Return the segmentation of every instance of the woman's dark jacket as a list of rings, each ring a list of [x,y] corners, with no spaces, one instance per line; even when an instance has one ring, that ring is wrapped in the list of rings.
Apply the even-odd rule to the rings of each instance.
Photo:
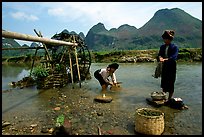
[[[161,45],[157,59],[159,62],[159,56],[163,57],[164,58],[168,58],[168,60],[164,61],[162,68],[161,83],[161,88],[163,88],[163,91],[166,92],[174,92],[174,85],[176,78],[176,61],[178,54],[179,49],[178,48],[175,44],[170,44],[167,52],[167,56],[165,56],[165,50],[167,46],[164,44],[165,45]]]

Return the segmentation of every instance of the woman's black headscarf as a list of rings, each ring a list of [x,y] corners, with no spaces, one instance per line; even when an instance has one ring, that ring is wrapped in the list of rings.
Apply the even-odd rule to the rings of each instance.
[[[113,68],[118,69],[119,65],[120,64],[114,63],[108,65],[109,68]]]

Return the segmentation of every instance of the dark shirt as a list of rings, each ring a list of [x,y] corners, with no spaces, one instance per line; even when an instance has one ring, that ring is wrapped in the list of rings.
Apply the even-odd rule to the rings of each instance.
[[[165,58],[165,49],[168,48],[168,49],[167,54],[168,61],[169,60],[176,60],[177,58],[179,49],[178,48],[175,44],[170,44],[169,47],[168,47],[164,44],[162,45],[161,46],[159,51],[158,58],[160,56],[164,58]]]

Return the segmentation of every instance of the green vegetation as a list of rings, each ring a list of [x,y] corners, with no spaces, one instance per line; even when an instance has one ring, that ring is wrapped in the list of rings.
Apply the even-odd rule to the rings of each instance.
[[[124,58],[136,58],[145,57],[153,59],[156,59],[159,49],[150,49],[146,50],[130,50],[106,51],[95,52],[91,52],[92,60],[92,62],[125,62],[121,60]],[[180,49],[179,50],[178,61],[202,61],[202,48],[182,48]]]
[[[64,124],[65,116],[62,114],[58,116],[56,120],[56,127],[59,127],[63,125]]]
[[[59,72],[63,72],[65,70],[65,66],[62,64],[57,63],[56,65],[55,63],[55,71]]]
[[[159,49],[150,49],[146,50],[127,50],[105,51],[93,52],[95,51],[90,52],[92,62],[99,62],[97,63],[104,62],[134,62],[132,61],[123,61],[124,58],[136,58],[134,59],[141,58],[149,58],[150,60],[155,59],[156,59]],[[179,51],[178,59],[176,59],[180,62],[185,61],[193,62],[191,61],[202,61],[202,48],[180,48]],[[20,63],[31,62],[31,59],[34,59],[34,57],[30,55],[26,56],[18,57],[20,56],[9,58],[2,58],[2,62],[7,62]],[[63,69],[63,67],[59,65],[61,64],[56,64],[56,70],[59,71]],[[39,56],[37,56],[35,60],[39,61],[42,58]],[[144,59],[142,62],[146,62],[148,61]]]
[[[42,66],[38,66],[34,68],[32,74],[31,74],[34,78],[38,79],[39,78],[44,78],[48,76],[49,74],[47,70],[43,67]]]
[[[147,116],[161,116],[162,114],[162,112],[152,110],[144,109],[143,110],[139,112],[139,114]]]

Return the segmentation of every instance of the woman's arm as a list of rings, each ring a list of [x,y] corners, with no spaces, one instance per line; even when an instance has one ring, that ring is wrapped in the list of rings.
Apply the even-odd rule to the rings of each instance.
[[[111,77],[112,79],[113,84],[117,84],[116,77],[115,73],[113,73]]]
[[[178,55],[179,50],[177,46],[174,46],[172,49],[172,53],[169,57],[169,59],[176,60]]]

